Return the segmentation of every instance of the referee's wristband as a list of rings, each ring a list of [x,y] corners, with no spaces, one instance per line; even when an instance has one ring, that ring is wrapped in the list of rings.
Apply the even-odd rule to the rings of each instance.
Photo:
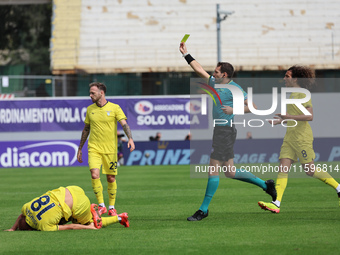
[[[184,57],[188,64],[189,64],[194,60],[195,60],[190,54],[186,54]]]

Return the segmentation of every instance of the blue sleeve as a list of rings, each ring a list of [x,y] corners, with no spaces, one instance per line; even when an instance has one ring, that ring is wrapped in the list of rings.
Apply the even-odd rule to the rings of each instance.
[[[215,87],[215,78],[211,75],[208,80],[208,85],[212,87]]]
[[[248,97],[246,92],[242,89],[244,97],[244,99],[245,101]]]

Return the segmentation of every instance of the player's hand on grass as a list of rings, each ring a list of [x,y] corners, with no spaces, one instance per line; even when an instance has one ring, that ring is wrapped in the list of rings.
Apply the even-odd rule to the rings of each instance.
[[[16,230],[10,229],[6,229],[8,230],[3,230],[9,232],[14,231]]]
[[[89,224],[88,227],[90,229],[98,230],[95,226],[93,222]]]

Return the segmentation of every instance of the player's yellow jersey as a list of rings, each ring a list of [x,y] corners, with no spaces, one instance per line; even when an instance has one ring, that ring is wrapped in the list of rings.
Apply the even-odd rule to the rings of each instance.
[[[67,222],[72,215],[72,212],[68,205],[65,202],[65,187],[60,187],[60,188],[47,192],[41,196],[36,198],[25,204],[22,208],[22,213],[26,218],[26,222],[33,228],[37,230],[44,231],[57,231],[59,223],[63,217]]]
[[[298,141],[313,141],[313,135],[311,127],[308,121],[297,121],[297,124],[294,128],[295,122],[293,121],[287,121],[287,128],[285,138],[284,136],[284,141],[291,141],[289,142]],[[301,110],[294,104],[288,104],[287,107],[287,114],[294,115],[299,115],[303,114]],[[305,98],[306,94],[302,93],[295,92],[290,94],[290,99],[300,99]],[[312,104],[311,99],[307,102],[302,104],[305,108],[312,107]]]
[[[119,105],[108,102],[102,107],[98,107],[95,103],[89,106],[86,113],[85,124],[90,124],[90,135],[88,143],[88,147],[89,151],[93,150],[94,151],[105,154],[117,154],[117,122],[123,119],[127,119],[124,113]]]

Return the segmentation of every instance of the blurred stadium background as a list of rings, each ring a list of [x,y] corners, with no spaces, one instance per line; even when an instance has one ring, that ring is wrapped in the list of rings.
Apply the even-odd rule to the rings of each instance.
[[[188,0],[165,1],[157,0],[134,1],[118,0],[112,1],[68,0],[0,0],[2,40],[0,50],[0,167],[78,166],[75,156],[83,126],[84,110],[91,102],[88,96],[88,83],[95,81],[104,82],[108,88],[107,95],[110,101],[120,104],[127,115],[137,146],[136,151],[131,154],[125,149],[124,156],[126,165],[165,165],[190,164],[190,157],[203,165],[209,157],[211,133],[211,116],[197,116],[199,112],[189,114],[193,103],[190,99],[190,79],[197,77],[183,59],[178,50],[180,40],[186,32],[191,35],[187,42],[189,51],[207,71],[213,71],[220,54],[222,60],[232,63],[236,69],[236,79],[244,87],[251,85],[256,93],[254,99],[257,105],[266,109],[270,107],[272,86],[280,87],[286,69],[295,64],[307,65],[315,69],[319,79],[318,86],[312,90],[315,117],[312,124],[318,161],[340,161],[340,139],[338,114],[340,89],[339,83],[340,73],[340,2],[336,0],[295,1],[243,0],[232,3],[228,1]],[[278,127],[274,129],[267,124],[259,129],[240,124],[238,130],[238,141],[235,148],[237,163],[251,163],[276,162],[285,129]],[[222,22],[217,22],[217,3],[221,10],[231,13]],[[236,117],[238,121],[247,123],[251,119],[260,119],[250,114]],[[184,140],[191,128],[192,141],[203,142],[194,145]],[[149,141],[158,131],[162,134],[161,141]],[[220,41],[217,40],[217,28],[220,24]],[[253,139],[246,139],[247,132],[251,132]],[[148,110],[140,112],[140,107]]]

